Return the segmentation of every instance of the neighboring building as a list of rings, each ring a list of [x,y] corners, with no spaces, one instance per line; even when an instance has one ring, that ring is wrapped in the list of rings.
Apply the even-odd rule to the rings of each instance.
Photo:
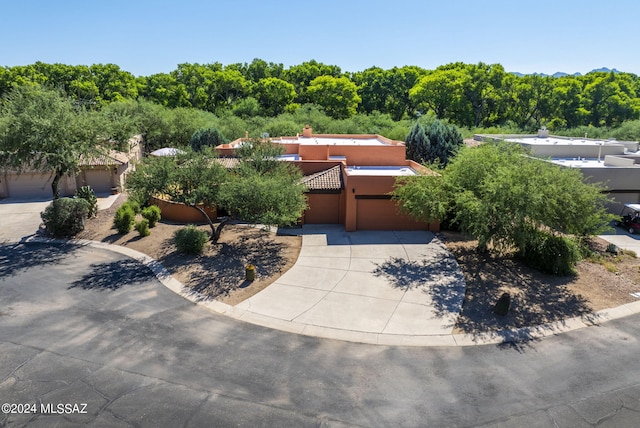
[[[304,173],[303,183],[308,187],[307,198],[309,207],[303,215],[302,222],[306,224],[344,224],[346,231],[365,230],[411,230],[422,229],[439,230],[439,223],[429,224],[415,220],[400,212],[396,202],[390,196],[397,177],[434,173],[415,162],[406,159],[405,143],[376,135],[314,134],[308,125],[300,136],[272,138],[271,143],[284,145],[285,151],[282,160],[294,162]],[[215,148],[221,156],[231,158],[246,139],[239,139],[227,144],[221,145]]]
[[[533,155],[549,161],[560,166],[580,169],[588,183],[603,183],[606,187],[608,196],[614,201],[607,207],[612,213],[619,214],[625,203],[640,203],[640,159],[639,142],[604,140],[551,136],[546,129],[541,129],[537,135],[477,135],[473,138],[479,141],[506,141],[520,144],[529,149]]]
[[[59,186],[61,196],[69,196],[74,194],[77,188],[87,185],[91,186],[96,193],[107,193],[120,192],[124,187],[124,180],[126,175],[134,166],[135,161],[141,159],[142,153],[140,136],[135,136],[129,142],[129,153],[112,150],[104,155],[92,158],[80,158],[80,172],[74,176],[66,176],[61,179]],[[30,171],[26,171],[20,174],[9,172],[0,175],[0,198],[9,197],[19,199],[48,199],[52,197],[51,183],[53,179],[53,174]]]

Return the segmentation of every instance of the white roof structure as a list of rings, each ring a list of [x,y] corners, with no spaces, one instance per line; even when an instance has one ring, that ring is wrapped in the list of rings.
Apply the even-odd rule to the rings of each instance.
[[[290,141],[304,145],[330,145],[353,146],[382,146],[389,145],[388,143],[378,138],[347,138],[325,137],[301,137],[296,140]],[[287,143],[289,141],[283,140],[283,143]]]
[[[174,156],[178,154],[182,154],[185,152],[181,150],[176,148],[169,148],[165,147],[154,151],[149,154],[152,156],[159,156],[157,157],[166,156]]]
[[[348,166],[345,168],[347,175],[354,176],[414,176],[419,174],[413,169],[406,166]]]

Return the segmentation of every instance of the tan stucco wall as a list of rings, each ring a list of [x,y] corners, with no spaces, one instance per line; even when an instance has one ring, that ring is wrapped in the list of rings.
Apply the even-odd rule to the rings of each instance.
[[[202,215],[197,209],[181,204],[155,198],[151,198],[150,203],[158,206],[161,210],[161,215],[163,220],[167,220],[185,224],[189,223],[198,224],[206,223],[206,219]],[[205,207],[205,211],[210,218],[215,221],[217,214],[215,207]]]

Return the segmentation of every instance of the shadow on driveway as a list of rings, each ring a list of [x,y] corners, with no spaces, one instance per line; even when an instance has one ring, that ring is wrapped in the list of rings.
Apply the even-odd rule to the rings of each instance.
[[[374,276],[383,276],[390,282],[393,287],[405,290],[420,289],[431,297],[436,316],[441,317],[459,313],[464,295],[464,279],[456,261],[450,254],[438,254],[431,260],[410,261],[400,258],[393,258],[377,266],[373,272]]]

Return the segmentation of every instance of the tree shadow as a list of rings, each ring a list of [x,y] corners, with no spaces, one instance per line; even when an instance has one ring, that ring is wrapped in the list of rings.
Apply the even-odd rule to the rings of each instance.
[[[575,317],[583,317],[596,324],[597,319],[587,300],[569,290],[568,286],[572,281],[573,277],[561,277],[543,274],[524,265],[510,256],[499,257],[477,251],[471,248],[457,248],[453,251],[464,274],[466,285],[465,299],[456,326],[465,334],[488,334],[502,338],[504,342],[522,343],[536,340],[540,333],[547,333],[557,331],[566,324],[565,320]],[[493,306],[504,291],[511,293],[511,306],[507,315],[499,316],[493,313]]]
[[[448,253],[438,253],[432,257],[423,259],[419,261],[411,261],[400,258],[393,258],[377,266],[372,273],[376,276],[384,276],[390,281],[393,287],[405,290],[420,289],[425,293],[430,296],[436,316],[440,318],[459,313],[464,297],[465,284],[463,276],[455,259]]]
[[[284,253],[287,244],[274,241],[270,236],[269,232],[253,229],[240,235],[234,240],[230,242],[220,242],[211,250],[207,254],[198,256],[180,254],[174,251],[169,251],[158,260],[170,271],[179,271],[182,265],[195,265],[188,278],[189,287],[193,297],[199,301],[215,299],[229,295],[232,291],[246,287],[252,283],[245,281],[245,269],[247,264],[254,264],[257,275],[264,278],[277,274],[285,268],[287,260]],[[170,248],[170,240],[168,240],[166,248]]]
[[[151,270],[137,261],[130,259],[116,261],[107,263],[90,264],[91,271],[75,281],[68,287],[69,289],[80,288],[87,290],[116,290],[120,288],[125,284],[129,284],[140,283],[155,278]]]
[[[31,268],[39,267],[43,268],[50,264],[54,264],[71,254],[81,246],[73,243],[57,243],[53,244],[43,243],[14,243],[16,244],[0,245],[0,279],[14,275],[19,271]]]

